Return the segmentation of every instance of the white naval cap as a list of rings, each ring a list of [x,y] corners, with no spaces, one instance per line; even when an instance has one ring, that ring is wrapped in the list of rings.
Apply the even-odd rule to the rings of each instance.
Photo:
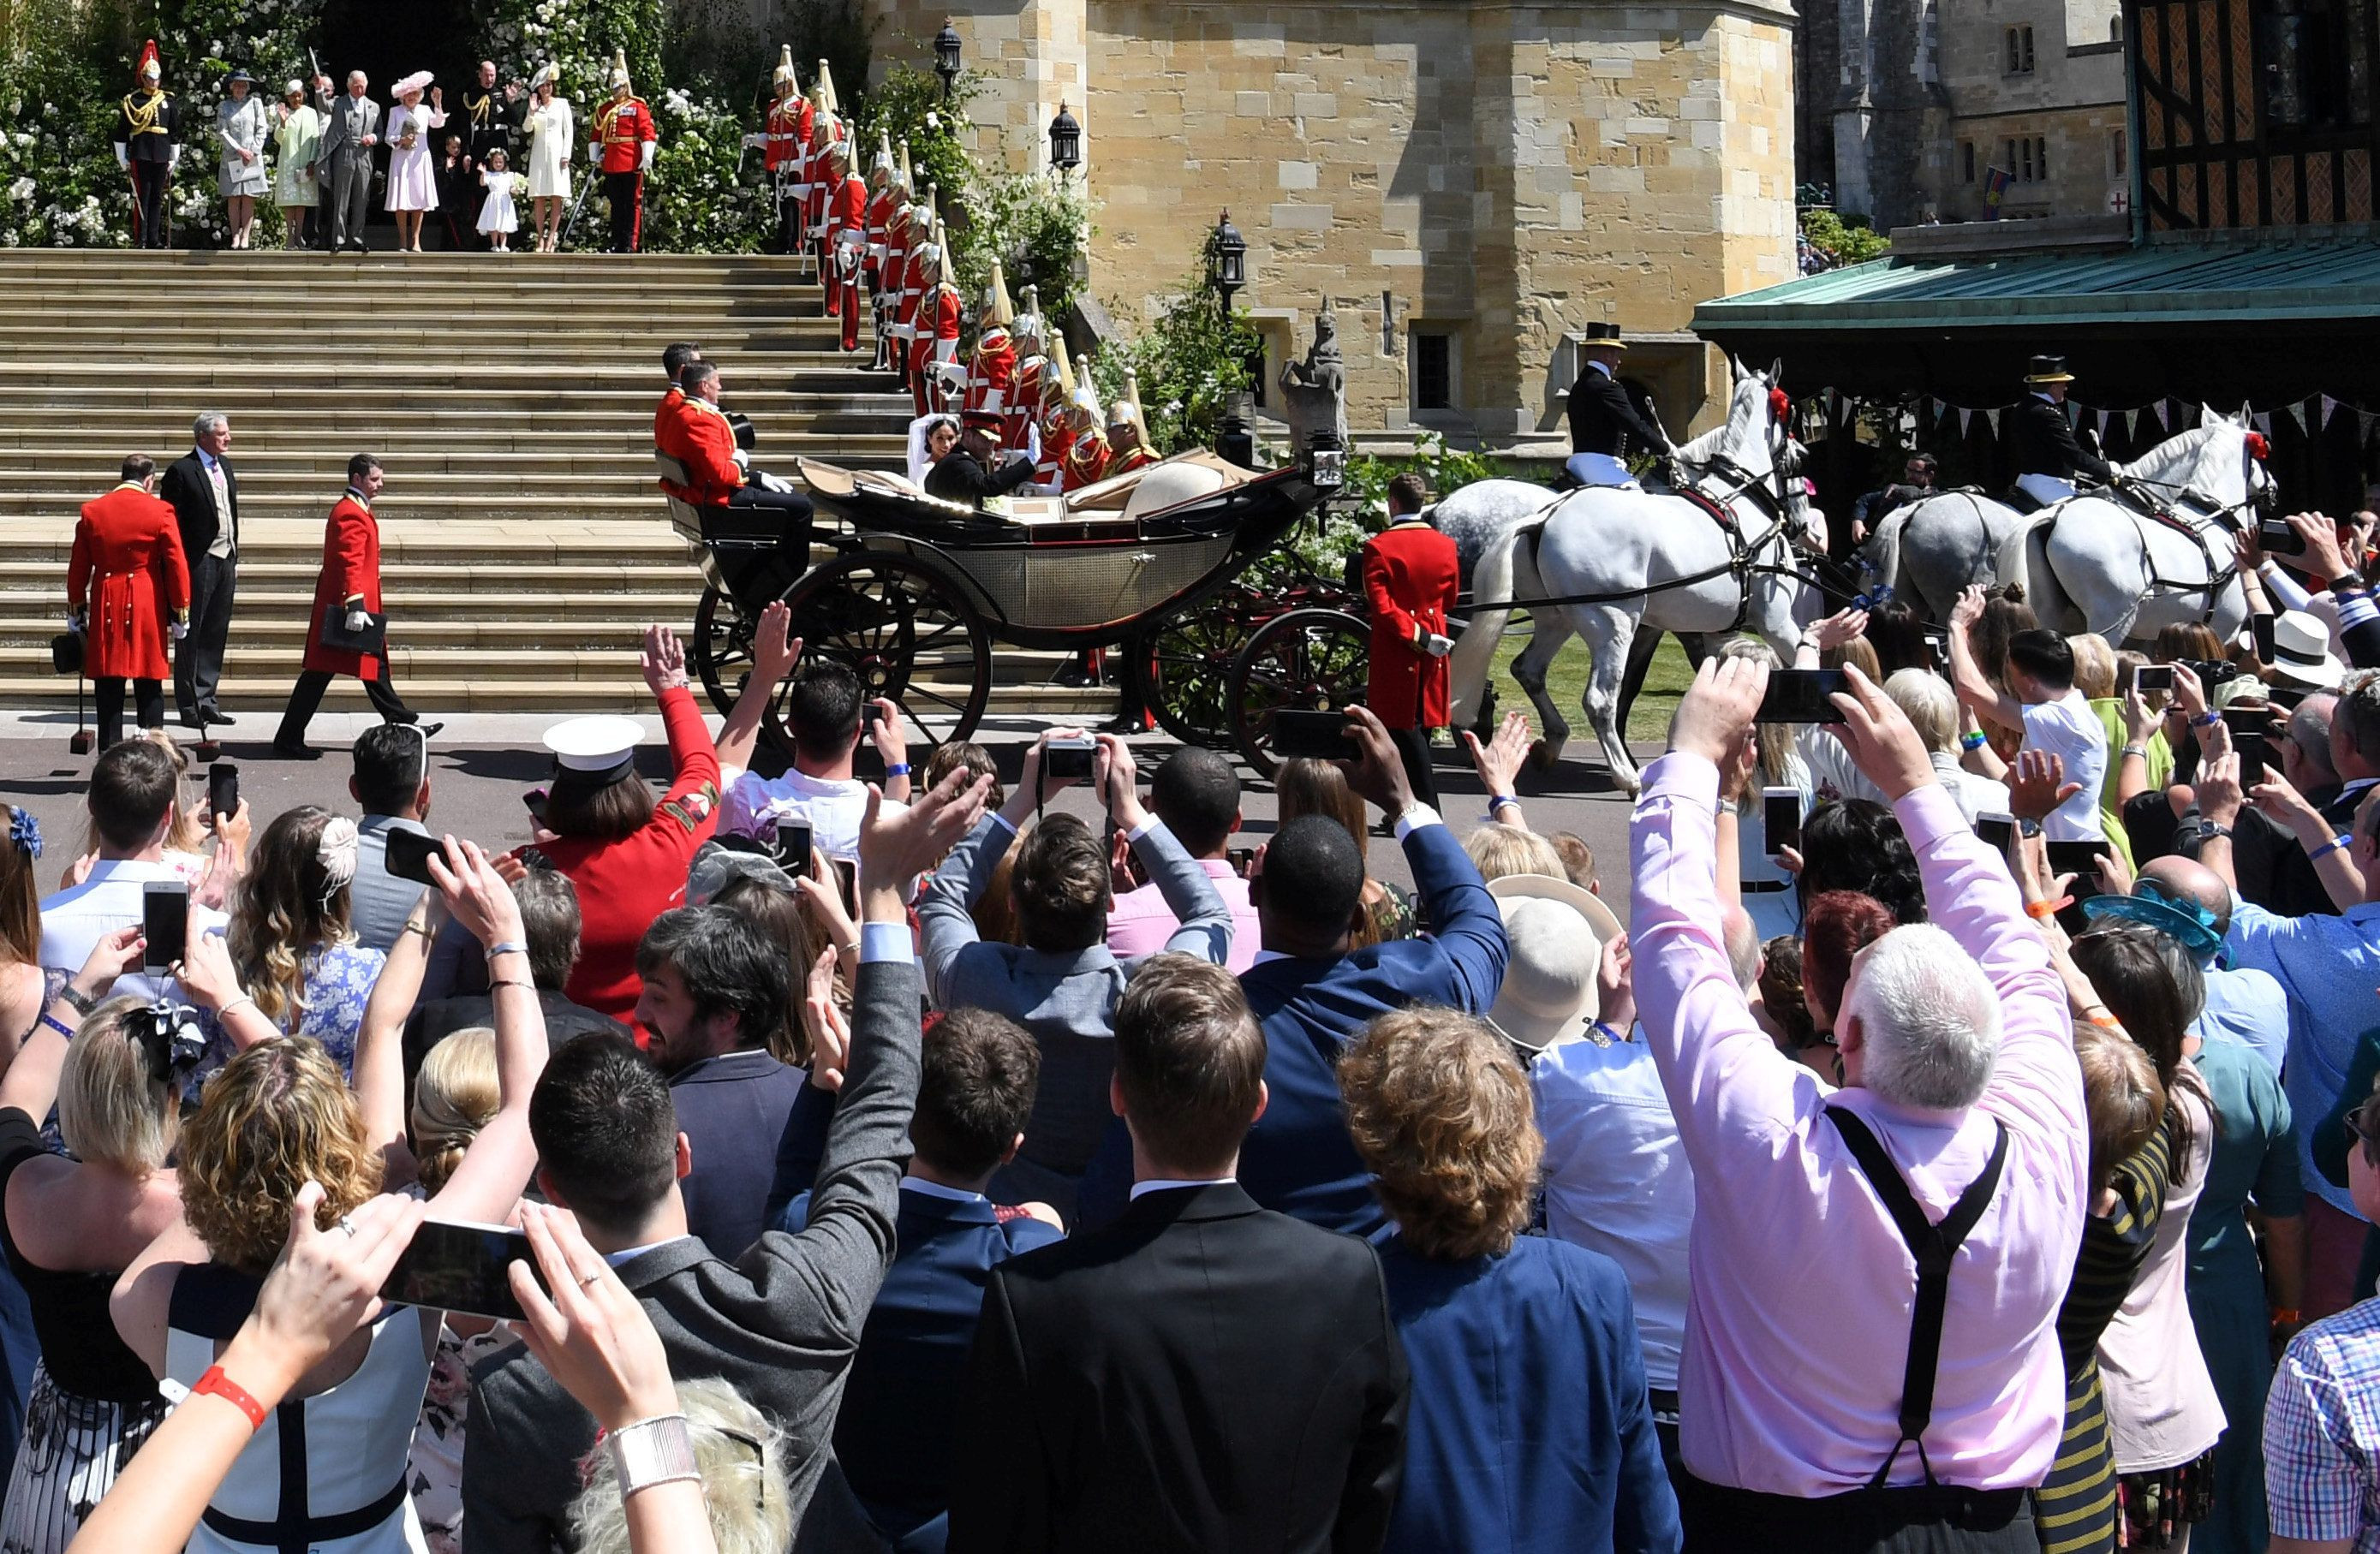
[[[550,726],[543,735],[543,743],[553,754],[560,771],[591,776],[611,773],[628,766],[636,747],[645,740],[645,729],[635,720],[618,715],[597,715],[571,719]]]

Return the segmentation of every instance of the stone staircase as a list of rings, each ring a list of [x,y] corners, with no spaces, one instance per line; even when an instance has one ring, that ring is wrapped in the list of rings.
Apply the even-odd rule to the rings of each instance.
[[[240,488],[244,554],[222,700],[232,710],[278,708],[299,665],[325,516],[355,451],[381,456],[388,480],[379,501],[394,673],[409,703],[434,711],[639,710],[648,698],[636,666],[642,624],[689,625],[703,585],[653,486],[650,429],[665,343],[691,338],[721,367],[724,403],[755,420],[759,464],[783,467],[797,455],[897,468],[910,407],[888,378],[839,353],[805,260],[765,256],[168,253],[0,250],[0,708],[70,703],[75,686],[49,672],[47,639],[61,628],[66,565],[79,505],[112,486],[121,457],[136,450],[164,462],[188,450],[193,416],[216,409],[230,417]],[[1057,659],[1003,652],[994,710],[1057,709],[1080,695],[1042,688]],[[339,681],[326,705],[361,710],[360,687]]]

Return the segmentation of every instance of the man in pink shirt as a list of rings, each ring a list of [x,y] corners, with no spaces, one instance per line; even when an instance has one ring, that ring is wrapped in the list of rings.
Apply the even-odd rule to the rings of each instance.
[[[1719,762],[1743,759],[1768,671],[1749,660],[1706,660],[1678,711],[1669,753],[1651,767],[1633,822],[1634,979],[1643,1026],[1698,1184],[1680,1389],[1686,1549],[2034,1551],[2039,1548],[2023,1491],[2046,1476],[2062,1430],[2065,1384],[2053,1323],[2072,1270],[2085,1205],[2086,1125],[2068,1004],[2003,860],[1974,838],[1900,710],[1853,669],[1838,727],[1860,769],[1890,799],[1920,867],[1931,921],[1888,932],[1854,962],[1838,1031],[1846,1087],[1836,1091],[1781,1053],[1754,1022],[1721,943],[1714,841]]]
[[[1149,808],[1208,874],[1232,915],[1233,931],[1225,965],[1235,975],[1248,969],[1262,947],[1257,914],[1250,903],[1247,882],[1233,870],[1228,859],[1227,842],[1242,826],[1240,782],[1229,760],[1214,751],[1190,746],[1172,754],[1152,780]],[[1155,883],[1114,895],[1106,935],[1108,947],[1120,960],[1161,953],[1180,925]]]

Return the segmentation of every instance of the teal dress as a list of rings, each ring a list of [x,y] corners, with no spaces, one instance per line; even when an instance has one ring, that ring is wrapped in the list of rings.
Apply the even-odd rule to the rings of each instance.
[[[2226,1430],[2215,1449],[2213,1505],[2209,1516],[2192,1530],[2192,1554],[2252,1554],[2265,1548],[2269,1536],[2262,1446],[2264,1406],[2272,1374],[2266,1283],[2244,1209],[2252,1202],[2266,1219],[2292,1219],[2301,1214],[2303,1196],[2291,1111],[2270,1065],[2241,1043],[2208,1039],[2194,1061],[2213,1099],[2216,1133],[2204,1189],[2189,1222],[2187,1291],[2199,1343],[2227,1419]]]

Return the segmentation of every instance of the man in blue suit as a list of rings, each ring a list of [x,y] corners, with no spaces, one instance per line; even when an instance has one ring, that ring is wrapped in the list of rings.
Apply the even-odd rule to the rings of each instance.
[[[1015,1158],[1035,1098],[1040,1055],[1031,1037],[1012,1020],[978,1008],[958,1008],[943,1016],[924,1037],[920,1089],[910,1130],[915,1151],[900,1184],[895,1257],[866,1321],[835,1426],[834,1449],[845,1476],[869,1515],[900,1554],[940,1554],[945,1545],[955,1444],[953,1428],[989,1271],[1010,1257],[1064,1239],[1054,1211],[1040,1204],[997,1209],[984,1192],[999,1167]],[[797,1234],[807,1227],[809,1192],[833,1105],[832,1091],[807,1086],[788,1128],[789,1154],[780,1159],[780,1186],[791,1176],[800,1187],[772,1228]]]

